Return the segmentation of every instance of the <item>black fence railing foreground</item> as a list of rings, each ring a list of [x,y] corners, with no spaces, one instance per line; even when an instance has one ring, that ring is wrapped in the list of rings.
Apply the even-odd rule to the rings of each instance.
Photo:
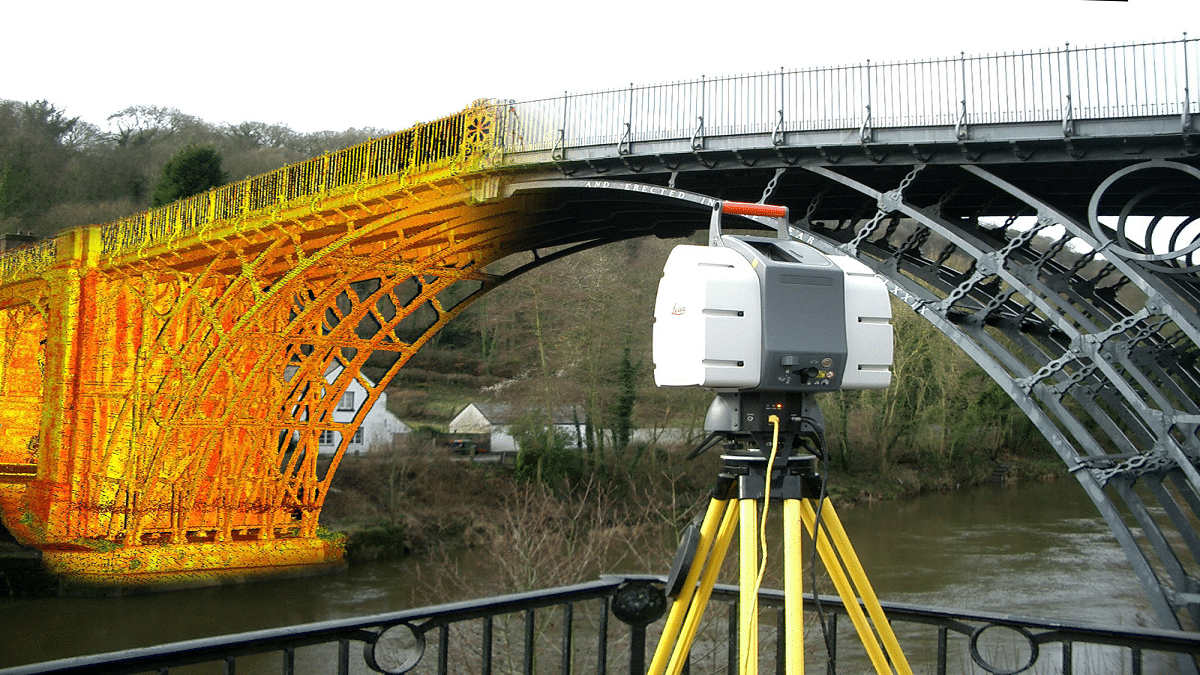
[[[0,669],[0,675],[47,673],[455,673],[504,674],[645,673],[663,621],[662,577],[607,576],[596,582],[493,598],[202,639]],[[933,673],[1178,673],[1182,662],[1200,657],[1200,634],[1145,628],[1109,627],[890,603],[883,605],[915,671]],[[870,672],[869,663],[838,597],[805,595],[808,612],[805,638],[807,672],[848,673]],[[685,669],[688,674],[737,672],[737,588],[717,586]],[[783,674],[783,593],[769,590],[761,592],[760,672]],[[825,631],[817,626],[823,616]]]

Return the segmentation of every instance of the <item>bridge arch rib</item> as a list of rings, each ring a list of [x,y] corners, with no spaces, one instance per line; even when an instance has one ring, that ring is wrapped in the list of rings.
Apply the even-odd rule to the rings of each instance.
[[[853,236],[824,248],[851,253],[867,261],[888,278],[895,294],[965,349],[1037,425],[1106,519],[1164,624],[1179,626],[1178,610],[1197,624],[1197,606],[1188,599],[1200,550],[1189,515],[1197,513],[1196,426],[1185,421],[1195,414],[1194,395],[1179,382],[1195,383],[1192,373],[1170,371],[1191,358],[1139,360],[1137,351],[1176,350],[1179,336],[1194,345],[1195,317],[1188,304],[1141,267],[1112,254],[1089,275],[1085,268],[1108,244],[1077,220],[981,167],[968,165],[962,169],[1024,202],[1032,224],[1000,241],[971,236],[933,210],[908,203],[901,192],[887,195],[822,167],[810,169],[879,201],[878,215]],[[895,213],[914,221],[920,238],[935,234],[947,246],[974,259],[971,267],[957,275],[910,243],[913,233],[901,241],[892,230],[875,233],[879,217]],[[1175,544],[1153,516],[1158,509],[1171,521],[1167,530],[1181,535]],[[1083,245],[1069,267],[1058,259],[1070,244]],[[1148,495],[1133,488],[1139,480],[1148,487]],[[1039,252],[1032,244],[1040,233],[1044,238]],[[1112,287],[1097,282],[1115,274]],[[1057,225],[1061,233],[1047,236],[1045,231]],[[922,167],[918,164],[908,176],[915,178]],[[800,237],[818,243],[811,235]]]
[[[1031,418],[1108,522],[1164,627],[1200,626],[1197,572],[1200,567],[1200,541],[1194,523],[1200,516],[1200,436],[1200,372],[1196,368],[1196,346],[1200,331],[1190,247],[1200,185],[1162,189],[1162,172],[1194,175],[1192,165],[1155,160],[1143,163],[1108,166],[1105,174],[1090,166],[1085,188],[1063,208],[1058,195],[1038,196],[1038,184],[1020,173],[970,164],[945,166],[911,165],[904,170],[847,170],[814,163],[761,176],[773,203],[784,203],[803,216],[793,223],[793,236],[828,252],[853,254],[887,279],[893,293],[963,348]],[[619,174],[557,181],[566,202],[566,190],[599,188],[673,194],[676,181],[708,194],[746,201],[759,196],[741,173],[722,185],[732,174],[697,168],[694,173],[673,173],[665,187],[625,182]],[[1098,216],[1123,218],[1138,209],[1147,219],[1175,215],[1165,251],[1152,241],[1144,247],[1099,222]],[[1123,184],[1118,179],[1139,173],[1139,165],[1151,174]],[[545,189],[550,183],[536,180],[528,189]]]

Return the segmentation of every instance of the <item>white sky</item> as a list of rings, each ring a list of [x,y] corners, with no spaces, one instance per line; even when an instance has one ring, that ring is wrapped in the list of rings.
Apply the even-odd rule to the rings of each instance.
[[[0,15],[0,99],[45,100],[104,129],[109,115],[134,104],[173,107],[213,123],[261,122],[285,124],[300,132],[368,127],[399,129],[456,112],[478,98],[529,99],[639,84],[810,66],[887,61],[1040,48],[1178,39],[1185,30],[1200,38],[1200,0],[1130,0],[1123,2],[1076,0],[788,0],[577,2],[570,0],[461,1],[349,0],[319,4],[308,0],[212,0],[202,3],[131,0],[46,2],[11,0]]]

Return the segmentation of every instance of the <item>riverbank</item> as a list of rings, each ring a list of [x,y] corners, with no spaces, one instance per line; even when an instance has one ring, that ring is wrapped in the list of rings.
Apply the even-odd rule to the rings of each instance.
[[[672,549],[683,525],[703,509],[721,462],[716,451],[686,462],[686,449],[614,452],[598,457],[584,457],[557,486],[519,478],[513,467],[497,462],[473,462],[430,445],[345,457],[335,475],[320,520],[326,529],[346,533],[346,559],[349,564],[422,556],[447,557],[451,552],[475,549],[478,554],[504,559],[506,552],[522,546],[541,546],[527,552],[525,567],[513,563],[505,581],[515,587],[542,587],[547,559],[555,561],[549,572],[563,584],[580,578],[580,568],[600,573],[620,563],[664,555],[658,548]],[[831,469],[828,491],[840,510],[991,483],[1019,484],[1063,478],[1068,474],[1056,457],[1040,454],[1034,457],[1006,456],[996,461],[983,458],[920,469],[910,465],[894,465],[887,472]],[[0,597],[47,597],[61,594],[57,579],[44,570],[38,552],[0,537]],[[659,562],[651,561],[642,569],[655,569]]]
[[[519,510],[526,507],[543,514],[571,512],[573,518],[592,518],[605,532],[614,528],[653,537],[674,537],[681,527],[705,507],[713,481],[721,468],[716,451],[686,462],[684,449],[614,453],[602,458],[585,458],[572,477],[550,486],[519,478],[518,472],[499,463],[474,463],[433,447],[398,449],[343,459],[321,514],[325,527],[346,533],[347,562],[397,558],[444,549],[511,546],[515,533],[531,524],[520,522]],[[1008,455],[996,460],[963,458],[959,463],[928,467],[897,465],[885,471],[829,470],[828,493],[840,509],[993,483],[1015,484],[1059,479],[1068,475],[1056,457]],[[546,525],[561,529],[562,523]]]

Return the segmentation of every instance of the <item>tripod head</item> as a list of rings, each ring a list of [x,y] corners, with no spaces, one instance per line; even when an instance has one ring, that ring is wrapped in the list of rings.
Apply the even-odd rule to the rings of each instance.
[[[825,424],[823,415],[813,393],[756,390],[718,393],[706,414],[705,429],[709,434],[686,458],[692,459],[724,441],[726,454],[756,454],[765,457],[774,444],[781,455],[814,454],[823,457]],[[770,420],[772,415],[778,419],[778,437],[774,425]]]

